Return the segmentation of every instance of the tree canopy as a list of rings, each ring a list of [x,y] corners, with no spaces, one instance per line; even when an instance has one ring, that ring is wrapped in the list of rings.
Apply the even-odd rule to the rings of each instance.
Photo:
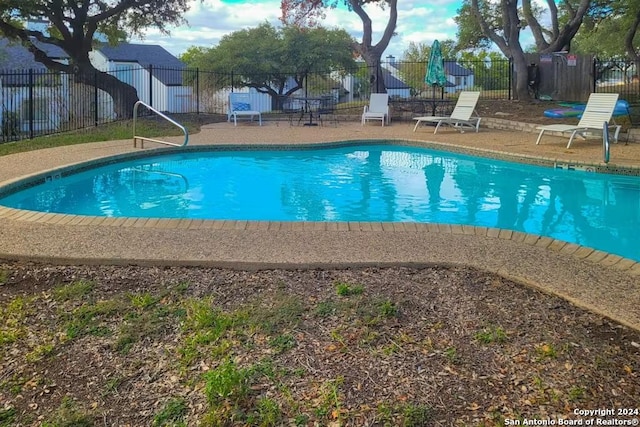
[[[352,49],[353,39],[345,30],[330,30],[322,27],[304,28],[289,26],[277,28],[268,23],[264,23],[255,28],[241,30],[225,35],[217,46],[210,48],[191,47],[180,58],[191,67],[196,67],[213,73],[206,74],[217,80],[207,82],[213,89],[231,85],[231,77],[235,86],[252,87],[275,98],[280,95],[288,95],[303,87],[304,79],[311,71],[338,69],[350,69],[356,66]]]
[[[537,52],[542,53],[569,50],[571,41],[575,37],[590,6],[591,0],[574,0],[562,1],[560,9],[554,0],[547,0],[549,25],[544,27],[540,22],[541,10],[529,0],[521,0],[522,8],[518,7],[519,2],[515,0],[502,0],[495,2],[484,0],[464,0],[456,21],[459,26],[458,34],[463,47],[475,47],[489,40],[497,46],[505,56],[513,59],[516,81],[515,94],[518,99],[529,99],[527,83],[527,65],[519,37],[523,28],[529,28],[535,41]]]
[[[336,8],[339,4],[343,4],[351,11],[358,15],[363,25],[361,42],[354,42],[354,49],[370,68],[370,80],[374,85],[375,91],[386,92],[382,71],[380,63],[382,55],[388,46],[396,28],[397,22],[397,0],[281,0],[282,22],[286,24],[301,27],[313,27],[325,16],[326,8]],[[364,6],[369,4],[376,5],[389,11],[389,17],[382,36],[378,42],[374,44],[373,39],[373,23]]]
[[[74,74],[79,82],[92,84],[96,81],[99,88],[109,93],[114,100],[117,116],[122,117],[130,117],[133,105],[138,99],[135,89],[110,75],[96,70],[89,60],[89,53],[93,48],[97,33],[101,34],[113,44],[126,39],[126,35],[141,35],[145,28],[154,27],[167,34],[169,26],[184,23],[183,15],[188,9],[189,0],[0,0],[0,33],[10,39],[19,41],[23,45],[33,54],[36,60],[51,69]],[[69,57],[69,63],[60,63],[48,57],[42,47],[42,43],[58,46],[66,52]],[[39,31],[27,28],[26,23],[31,20],[45,21],[48,25],[47,31]]]

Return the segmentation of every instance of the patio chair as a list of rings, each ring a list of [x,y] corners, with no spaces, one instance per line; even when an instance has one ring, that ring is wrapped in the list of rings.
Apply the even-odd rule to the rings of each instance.
[[[463,133],[466,128],[474,129],[478,133],[481,118],[477,116],[473,117],[478,100],[480,95],[480,91],[461,91],[455,106],[450,116],[431,116],[413,117],[417,121],[413,130],[415,132],[421,123],[436,123],[434,134],[436,133],[441,125],[449,125]]]
[[[238,116],[249,116],[252,122],[257,115],[259,121],[259,125],[262,125],[261,113],[259,111],[252,109],[249,93],[231,93],[229,96],[228,111],[227,113],[229,122],[233,116],[234,126],[237,126],[237,120]]]
[[[290,95],[283,95],[281,98],[282,111],[287,117],[290,126],[292,126],[294,118],[297,116],[297,124],[299,125],[303,117],[304,113],[304,102]]]
[[[335,113],[336,105],[336,98],[332,95],[325,95],[320,98],[319,106],[316,113],[322,127],[324,124],[323,116],[327,118],[331,118],[336,127],[338,123],[337,117]]]
[[[362,117],[362,125],[364,126],[366,120],[381,120],[383,127],[386,121],[388,125],[390,122],[390,116],[388,103],[389,99],[388,94],[383,94],[373,93],[370,98],[369,105],[365,105]]]
[[[589,98],[584,111],[577,125],[556,124],[536,127],[540,130],[536,143],[538,145],[545,131],[558,132],[562,133],[571,132],[571,134],[566,148],[569,148],[576,134],[585,139],[585,135],[597,132],[602,133],[604,124],[609,122],[612,118],[613,114],[619,95],[614,93],[592,93]],[[615,129],[613,141],[617,142],[621,126],[613,124],[609,127]]]

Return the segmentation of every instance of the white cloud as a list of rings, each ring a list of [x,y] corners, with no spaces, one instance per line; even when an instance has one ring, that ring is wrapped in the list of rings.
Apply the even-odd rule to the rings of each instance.
[[[190,25],[171,29],[171,36],[162,35],[156,30],[148,30],[144,39],[131,41],[152,44],[159,44],[178,56],[192,46],[211,47],[217,45],[224,35],[243,29],[255,27],[266,21],[278,26],[280,13],[280,0],[251,1],[228,3],[218,0],[191,0],[191,10],[184,16]],[[442,40],[455,37],[456,27],[452,19],[459,0],[438,0],[427,5],[422,1],[411,1],[399,2],[398,8],[397,35],[393,37],[384,55],[401,56],[411,42],[431,44],[435,38]],[[360,41],[362,34],[362,22],[356,14],[342,7],[327,10],[326,17],[321,24],[330,28],[343,28]],[[367,5],[366,10],[373,22],[373,42],[377,43],[381,37],[389,17],[389,11],[374,5]]]

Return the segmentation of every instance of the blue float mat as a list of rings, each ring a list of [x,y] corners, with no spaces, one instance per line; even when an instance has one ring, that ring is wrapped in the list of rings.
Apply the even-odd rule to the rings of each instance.
[[[579,103],[559,103],[559,105],[570,108],[560,108],[545,110],[543,114],[545,117],[552,118],[568,118],[575,117],[580,118],[587,104]],[[630,111],[628,102],[624,100],[618,100],[612,116],[621,116],[628,115]]]

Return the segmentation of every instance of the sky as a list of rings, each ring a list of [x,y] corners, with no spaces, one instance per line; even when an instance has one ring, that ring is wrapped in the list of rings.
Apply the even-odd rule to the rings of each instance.
[[[177,57],[192,46],[215,47],[223,36],[239,30],[255,27],[266,21],[280,26],[280,0],[202,0],[190,0],[191,9],[185,16],[189,25],[171,28],[171,36],[164,35],[151,28],[142,40],[132,39],[133,43],[156,44],[162,46]],[[399,0],[398,5],[398,16],[396,32],[382,58],[392,55],[399,60],[411,42],[430,44],[435,40],[455,39],[457,27],[453,19],[457,9],[462,5],[462,0]],[[362,31],[362,22],[354,12],[350,12],[344,8],[327,10],[327,17],[320,23],[327,28],[342,28],[361,41]],[[388,10],[383,10],[376,6],[370,5],[365,8],[373,23],[374,43],[378,42],[388,20]]]

